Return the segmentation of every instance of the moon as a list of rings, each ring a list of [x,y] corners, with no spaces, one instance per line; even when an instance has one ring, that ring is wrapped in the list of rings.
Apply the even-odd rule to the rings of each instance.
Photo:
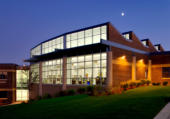
[[[123,12],[122,11],[121,16],[124,16],[126,14]]]

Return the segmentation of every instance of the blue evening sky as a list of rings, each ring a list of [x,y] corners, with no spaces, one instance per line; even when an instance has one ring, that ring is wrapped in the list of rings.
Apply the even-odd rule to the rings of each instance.
[[[155,44],[161,43],[166,50],[170,50],[170,0],[0,0],[0,63],[16,63],[21,65],[25,63],[21,61],[30,57],[30,49],[39,43],[50,38],[61,34],[70,31],[89,26],[98,24],[109,21],[121,32],[132,30],[141,39],[148,38]],[[121,16],[121,12],[125,13],[124,17]]]

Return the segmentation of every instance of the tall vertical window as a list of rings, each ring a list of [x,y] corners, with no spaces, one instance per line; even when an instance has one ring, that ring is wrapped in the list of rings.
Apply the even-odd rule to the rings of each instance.
[[[46,84],[61,84],[62,82],[62,59],[54,59],[56,60],[51,60],[43,62],[42,67],[42,73],[43,83]]]
[[[29,75],[29,71],[27,70],[17,70],[16,76],[17,74],[16,78],[17,76],[16,80],[17,78],[17,88],[27,88],[28,86]]]
[[[92,85],[105,84],[106,76],[106,53],[98,53],[96,54],[92,54],[80,56],[78,56],[67,58],[67,84],[77,84]]]
[[[36,64],[31,64],[30,69],[31,78],[30,76],[31,79],[31,82],[38,83],[39,81],[39,63],[34,63]]]
[[[79,46],[88,45],[92,44],[99,43],[101,39],[106,40],[107,38],[107,27],[105,24],[104,26],[92,28],[91,29],[83,30],[79,32],[68,34],[66,36],[66,48],[78,47]]]

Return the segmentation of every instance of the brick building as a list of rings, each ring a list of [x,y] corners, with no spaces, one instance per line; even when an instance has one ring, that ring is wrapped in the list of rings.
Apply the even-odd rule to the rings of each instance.
[[[141,40],[137,37],[133,31],[121,33],[109,22],[101,24],[81,29],[66,33],[60,35],[43,42],[37,45],[31,49],[31,55],[30,59],[25,60],[30,62],[30,67],[31,75],[33,83],[30,89],[30,98],[34,98],[38,95],[42,96],[47,93],[54,95],[58,91],[73,88],[77,88],[82,86],[93,85],[101,85],[107,88],[110,88],[120,86],[121,82],[132,80],[139,80],[146,79],[155,82],[169,81],[170,77],[170,52],[164,51],[161,45],[153,45],[149,39],[145,39]]]
[[[0,105],[13,103],[14,102],[19,101],[28,100],[28,88],[27,83],[28,85],[29,67],[27,66],[19,66],[16,64],[0,64]]]

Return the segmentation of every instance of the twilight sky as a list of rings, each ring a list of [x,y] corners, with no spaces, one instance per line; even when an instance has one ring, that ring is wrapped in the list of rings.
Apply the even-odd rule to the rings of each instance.
[[[39,43],[50,38],[61,34],[70,31],[79,29],[85,27],[98,24],[109,21],[119,30],[117,31],[123,32],[131,30],[135,32],[139,39],[149,38],[153,44],[161,43],[166,50],[170,50],[170,0],[0,0],[0,63],[16,63],[21,65],[25,64],[22,60],[29,58],[30,54],[30,49]],[[121,17],[121,12],[125,12],[125,16]]]

